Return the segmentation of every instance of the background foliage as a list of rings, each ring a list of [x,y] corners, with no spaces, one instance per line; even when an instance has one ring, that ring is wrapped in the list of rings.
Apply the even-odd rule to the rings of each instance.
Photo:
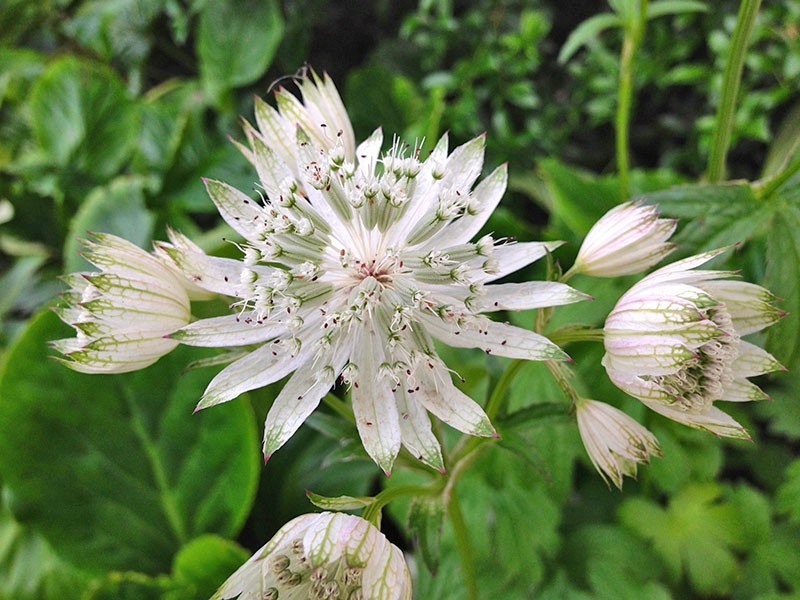
[[[212,374],[206,368],[175,378],[184,365],[207,355],[185,348],[140,373],[114,377],[77,375],[48,359],[47,340],[65,336],[65,327],[44,309],[56,302],[58,273],[86,268],[75,240],[91,230],[114,232],[144,246],[169,224],[196,238],[207,251],[231,252],[199,177],[214,177],[251,190],[256,176],[226,137],[241,138],[238,117],[252,118],[252,93],[264,96],[308,64],[331,73],[341,90],[360,139],[378,125],[407,139],[435,139],[446,129],[457,143],[487,131],[487,166],[508,161],[512,186],[488,229],[523,239],[559,238],[572,242],[556,257],[566,266],[595,218],[623,199],[615,166],[614,131],[625,20],[635,2],[453,1],[198,0],[5,0],[0,6],[0,388],[0,599],[205,598],[286,520],[311,508],[304,493],[364,495],[414,479],[399,471],[388,481],[364,456],[353,428],[321,409],[267,467],[259,467],[258,430],[276,389],[259,390],[224,407],[190,417],[191,407]],[[640,418],[659,437],[665,453],[619,493],[608,491],[585,457],[574,422],[564,415],[524,423],[518,416],[564,400],[538,364],[527,365],[515,380],[497,426],[504,439],[483,455],[456,486],[484,598],[796,598],[800,593],[800,320],[800,175],[782,176],[798,154],[800,135],[800,1],[766,2],[755,21],[736,107],[726,183],[703,183],[738,3],[653,1],[635,60],[630,131],[631,192],[659,203],[666,214],[682,218],[681,254],[741,241],[734,262],[748,280],[762,282],[782,298],[788,315],[765,340],[790,372],[762,382],[774,401],[730,409],[752,432],[754,443],[726,441],[667,422],[614,389],[600,367],[597,345],[571,344],[580,387]],[[454,533],[438,507],[391,504],[383,528],[413,559],[418,599],[466,598]],[[592,305],[559,308],[551,322],[599,324],[630,281],[581,280],[574,285],[597,298]],[[452,349],[446,358],[466,379],[464,390],[481,401],[505,366],[497,359]],[[511,316],[528,327],[534,314]]]

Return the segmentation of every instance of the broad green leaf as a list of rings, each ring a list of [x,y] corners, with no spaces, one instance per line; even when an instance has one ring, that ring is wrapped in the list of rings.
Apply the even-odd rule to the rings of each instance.
[[[12,598],[16,600],[79,600],[87,584],[87,577],[66,563],[57,556],[40,534],[16,522],[4,506],[0,512],[0,598]]]
[[[778,323],[768,329],[767,348],[787,369],[795,369],[800,363],[800,208],[793,206],[786,206],[776,214],[771,223],[770,234],[767,239],[766,274],[764,285],[778,297],[782,299],[780,307],[789,314]]]
[[[46,256],[28,256],[17,259],[14,263],[13,266],[0,276],[0,319],[4,318],[7,313],[17,304],[21,296],[28,290],[37,270],[46,260]]]
[[[445,509],[441,495],[436,496],[418,497],[413,498],[410,505],[408,517],[408,529],[414,538],[415,546],[420,552],[424,562],[429,571],[434,575],[438,572],[441,554],[441,539],[445,516]]]
[[[702,184],[678,186],[664,191],[649,193],[646,198],[649,203],[657,204],[665,215],[681,219],[682,228],[676,240],[693,253],[705,251],[736,243],[745,242],[758,235],[766,228],[773,212],[772,208],[756,201],[751,188],[748,183],[734,182],[722,184]]]
[[[197,32],[196,50],[200,60],[200,71],[204,86],[215,99],[227,90],[251,83],[262,76],[271,63],[283,35],[283,18],[276,0],[217,0],[204,3]]]
[[[146,249],[152,237],[152,231],[155,218],[146,208],[143,190],[144,181],[140,178],[127,176],[115,179],[106,186],[95,189],[81,206],[70,224],[70,230],[64,246],[64,272],[72,272],[95,270],[79,253],[82,239],[86,239],[90,232],[107,233],[115,234],[137,245]]]
[[[164,0],[90,0],[82,3],[76,13],[63,24],[63,31],[107,61],[113,60],[127,66],[139,65],[149,54],[152,41],[149,29],[153,19],[160,13]]]
[[[137,126],[137,112],[118,76],[106,67],[67,56],[52,63],[33,87],[29,104],[34,132],[49,164],[92,176],[98,180],[106,179],[115,174],[129,157]]]
[[[619,513],[621,521],[645,539],[650,540],[655,550],[664,561],[674,579],[683,574],[687,576],[694,589],[703,594],[723,594],[730,588],[737,576],[738,566],[734,551],[743,547],[745,539],[739,525],[740,515],[732,504],[724,500],[722,488],[714,483],[704,484],[690,484],[673,497],[666,509],[645,498],[630,498],[621,507]]]
[[[176,588],[162,595],[161,600],[190,600],[210,598],[221,584],[250,557],[251,553],[234,542],[215,535],[207,534],[193,540],[181,548],[174,561],[172,579],[172,585]]]
[[[259,471],[258,440],[251,408],[242,400],[192,416],[192,411],[207,382],[207,375],[196,371],[180,376],[180,369],[199,353],[181,347],[148,369],[131,374],[111,376],[77,374],[50,358],[46,342],[69,334],[50,311],[38,316],[8,352],[0,378],[0,470],[14,516],[20,523],[37,528],[60,555],[86,570],[134,570],[149,574],[169,571],[173,556],[183,543],[203,533],[235,535],[251,508]]]
[[[759,416],[769,421],[769,431],[796,441],[800,439],[800,396],[796,393],[800,386],[800,371],[793,368],[790,372],[778,375],[768,388],[768,392],[772,398],[772,402],[759,402],[753,408]]]
[[[598,37],[604,30],[615,27],[621,27],[623,23],[618,14],[607,13],[603,13],[591,17],[585,20],[571,32],[561,49],[558,56],[558,62],[562,64],[568,61],[580,48]]]
[[[657,460],[653,460],[645,472],[648,481],[652,480],[662,491],[674,493],[690,483],[712,481],[723,467],[724,457],[722,444],[719,439],[706,433],[662,420],[654,425],[651,429],[661,445],[663,456]]]

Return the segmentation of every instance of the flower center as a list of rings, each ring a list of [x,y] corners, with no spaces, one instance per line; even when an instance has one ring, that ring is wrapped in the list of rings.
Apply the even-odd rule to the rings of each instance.
[[[696,355],[685,362],[677,373],[661,376],[653,376],[650,380],[659,384],[663,390],[675,398],[675,407],[685,411],[703,410],[722,397],[726,387],[734,380],[732,364],[738,353],[739,339],[735,332],[731,318],[724,306],[720,304],[702,311],[705,317],[715,323],[719,329],[719,335],[699,346],[695,351]]]

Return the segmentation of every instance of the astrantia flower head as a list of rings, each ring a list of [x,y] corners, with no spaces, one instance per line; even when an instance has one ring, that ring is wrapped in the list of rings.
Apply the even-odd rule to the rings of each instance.
[[[639,273],[654,265],[673,250],[675,246],[667,241],[676,228],[676,220],[660,218],[656,207],[645,205],[641,202],[627,202],[612,209],[596,222],[584,239],[571,272],[600,277],[614,277]]]
[[[71,290],[63,294],[64,304],[55,310],[59,316],[76,330],[76,337],[53,341],[52,346],[66,357],[65,363],[75,370],[88,373],[123,373],[146,367],[173,349],[178,343],[166,337],[189,322],[191,314],[187,285],[175,271],[174,266],[120,238],[109,234],[94,234],[94,240],[86,241],[86,259],[101,271],[92,273],[74,273],[64,277]]]
[[[623,412],[603,402],[583,399],[577,402],[576,409],[578,426],[583,443],[593,464],[605,481],[609,480],[621,489],[624,476],[636,477],[637,463],[649,463],[649,456],[661,456],[660,446],[655,436],[640,424]]]
[[[269,600],[343,599],[355,600],[410,600],[412,592],[410,574],[401,551],[389,542],[381,532],[363,518],[341,513],[319,513],[300,516],[282,527],[275,536],[225,582],[211,600]]]
[[[718,400],[739,402],[763,399],[765,394],[746,378],[783,369],[768,352],[740,338],[775,323],[784,314],[770,304],[776,299],[769,291],[757,285],[731,279],[733,273],[721,271],[690,270],[707,262],[726,249],[722,249],[684,259],[660,269],[643,279],[624,294],[606,320],[604,331],[605,354],[603,362],[611,380],[624,391],[640,400],[650,408],[676,421],[724,436],[747,438],[747,433],[736,421],[712,404]]]

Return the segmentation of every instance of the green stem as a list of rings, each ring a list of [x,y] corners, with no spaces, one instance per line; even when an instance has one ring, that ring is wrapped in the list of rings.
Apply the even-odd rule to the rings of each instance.
[[[620,60],[619,87],[615,124],[616,130],[616,156],[621,197],[623,201],[630,196],[629,130],[631,108],[633,92],[633,66],[636,53],[643,37],[646,21],[647,0],[640,0],[638,14],[634,16],[626,26]]]
[[[431,495],[437,492],[442,486],[437,484],[433,486],[411,485],[399,486],[388,488],[376,495],[372,503],[363,510],[362,517],[380,529],[381,515],[383,507],[396,498],[403,496],[414,496]]]
[[[757,198],[762,199],[767,198],[800,170],[800,157],[797,157],[781,172],[764,181],[753,184],[753,190]]]
[[[545,361],[547,367],[562,391],[573,403],[577,403],[581,399],[579,394],[570,381],[573,375],[568,369],[564,362],[556,361]]]
[[[566,327],[557,329],[548,335],[548,339],[560,347],[568,343],[582,341],[597,341],[602,342],[604,339],[604,330],[585,327]]]
[[[335,412],[351,423],[355,423],[355,418],[351,407],[334,395],[328,392],[322,399],[323,402]]]
[[[712,183],[721,181],[724,176],[726,158],[730,143],[731,133],[733,128],[737,98],[745,56],[749,40],[760,5],[761,0],[742,0],[731,42],[731,46],[723,78],[722,92],[717,110],[706,176],[707,180]]]
[[[500,407],[505,399],[507,391],[514,379],[521,369],[527,362],[522,359],[515,359],[505,370],[498,381],[487,403],[485,411],[490,420],[494,419],[499,411]]]
[[[468,535],[468,529],[458,500],[456,494],[451,494],[448,506],[448,515],[452,524],[460,560],[467,593],[466,600],[478,600],[479,596],[476,573],[476,563],[474,551]]]

